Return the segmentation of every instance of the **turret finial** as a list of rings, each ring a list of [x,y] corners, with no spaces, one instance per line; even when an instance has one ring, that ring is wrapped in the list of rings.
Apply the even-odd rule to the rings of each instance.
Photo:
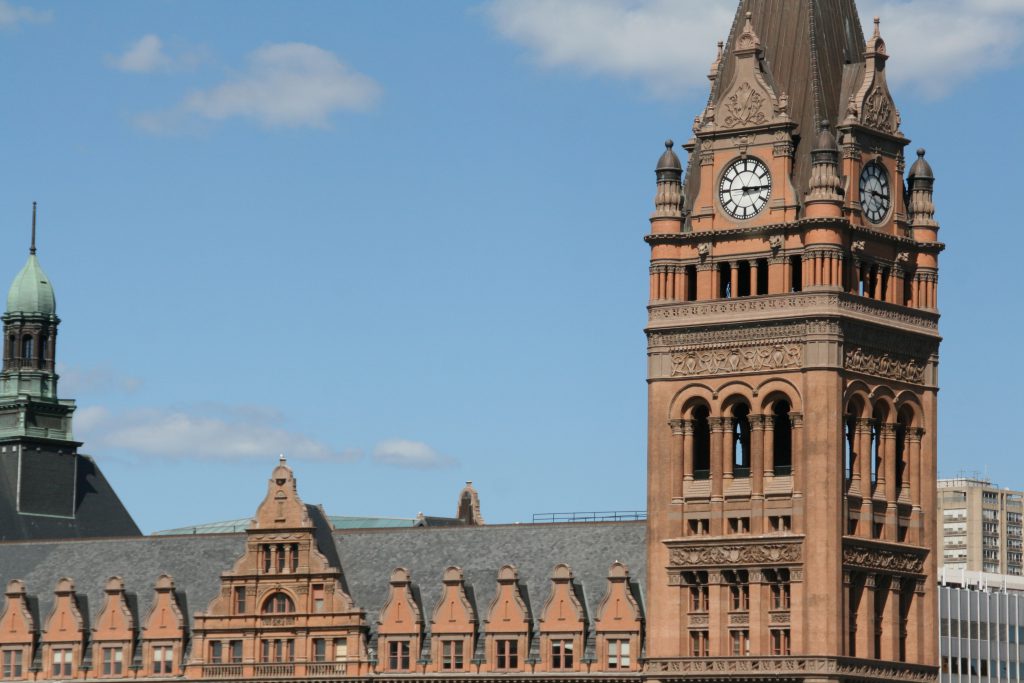
[[[33,200],[32,215],[31,240],[30,251],[30,255],[36,255],[36,223],[37,203]]]

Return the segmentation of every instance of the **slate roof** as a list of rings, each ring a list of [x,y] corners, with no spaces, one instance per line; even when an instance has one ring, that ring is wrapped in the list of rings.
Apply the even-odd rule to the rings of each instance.
[[[86,455],[78,454],[77,477],[77,505],[74,519],[22,514],[18,512],[16,505],[18,471],[16,456],[0,457],[0,541],[66,538],[132,536],[142,535],[137,526],[93,459]],[[30,482],[23,482],[23,486],[33,486],[45,495],[46,490],[54,488],[56,482],[41,479]]]
[[[444,568],[454,565],[463,568],[468,593],[480,622],[484,621],[496,591],[498,570],[507,563],[517,566],[522,594],[536,622],[549,595],[551,570],[558,562],[570,565],[576,578],[577,592],[592,619],[607,587],[607,573],[612,562],[620,561],[629,568],[635,596],[642,606],[642,583],[645,571],[645,524],[639,522],[497,525],[472,527],[429,527],[328,530],[321,508],[310,506],[317,528],[317,542],[330,562],[340,562],[346,587],[357,605],[367,610],[367,620],[373,628],[388,594],[391,570],[400,566],[410,570],[427,626],[441,593]],[[159,574],[167,573],[174,578],[180,604],[191,625],[193,613],[204,610],[220,589],[219,574],[231,568],[246,546],[244,533],[0,543],[0,582],[22,579],[30,596],[37,628],[42,628],[53,604],[53,588],[62,576],[74,579],[85,621],[94,620],[103,604],[105,583],[110,576],[122,576],[140,627],[154,599],[153,586]]]

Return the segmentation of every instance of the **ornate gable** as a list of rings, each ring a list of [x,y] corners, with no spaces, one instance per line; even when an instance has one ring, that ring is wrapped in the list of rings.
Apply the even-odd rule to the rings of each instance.
[[[607,590],[597,609],[596,632],[639,632],[642,619],[641,612],[629,585],[629,572],[626,566],[618,562],[614,562],[609,569]]]
[[[521,595],[518,580],[518,573],[515,567],[510,565],[505,565],[499,571],[497,580],[498,584],[496,595],[490,606],[487,619],[487,633],[521,633],[528,630],[530,621],[529,611]]]
[[[463,572],[459,567],[447,567],[443,579],[444,588],[442,596],[434,610],[431,625],[432,633],[473,633],[476,617],[473,607],[466,594]]]
[[[78,607],[74,583],[72,579],[66,577],[59,580],[55,588],[55,599],[42,636],[42,641],[46,643],[55,643],[80,642],[83,636],[84,628],[84,622]]]
[[[18,580],[13,580],[8,583],[5,595],[6,599],[4,609],[0,616],[0,643],[5,645],[12,644],[31,644],[34,638],[35,624],[27,602],[27,596],[25,584]]]
[[[111,577],[107,582],[104,590],[106,595],[104,604],[92,629],[94,641],[127,641],[132,639],[134,627],[134,620],[125,598],[125,589],[123,580],[119,577]]]
[[[397,568],[391,573],[389,594],[386,602],[380,613],[378,633],[390,635],[394,634],[417,635],[422,632],[423,620],[421,610],[413,593],[411,578],[407,569]]]
[[[551,591],[542,611],[540,626],[542,632],[574,632],[581,631],[584,626],[584,609],[577,596],[574,585],[574,576],[570,567],[565,564],[557,564],[554,569],[551,578]]]
[[[297,484],[292,471],[287,465],[284,456],[281,456],[279,464],[274,470],[269,481],[267,495],[257,509],[256,515],[250,528],[255,529],[267,529],[284,528],[288,529],[309,528],[313,526],[308,513],[297,492]]]
[[[184,617],[178,605],[174,590],[175,586],[173,578],[165,574],[158,578],[154,588],[155,593],[153,603],[145,619],[145,624],[143,628],[143,638],[148,639],[177,639],[183,637],[185,622]]]
[[[844,124],[859,123],[866,127],[890,135],[901,136],[900,125],[900,116],[889,90],[886,78],[885,63],[888,58],[885,42],[880,35],[880,20],[875,16],[874,23],[874,33],[865,46],[865,67],[863,77],[859,87],[850,99]]]

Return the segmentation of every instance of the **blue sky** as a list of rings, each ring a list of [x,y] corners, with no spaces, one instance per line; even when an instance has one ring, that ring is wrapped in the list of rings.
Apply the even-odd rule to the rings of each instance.
[[[654,190],[653,167],[666,137],[684,140],[707,95],[705,74],[734,11],[732,0],[505,0],[433,3],[35,2],[0,0],[0,271],[15,275],[26,255],[31,201],[39,200],[40,258],[58,293],[62,394],[79,401],[76,429],[145,531],[251,515],[279,452],[291,458],[304,500],[323,503],[332,514],[452,514],[463,481],[475,480],[488,522],[528,521],[532,512],[643,509],[645,489],[645,315],[648,247],[643,243]],[[924,145],[937,176],[936,203],[947,250],[942,256],[941,473],[976,470],[1005,485],[1022,487],[1014,392],[1024,378],[1022,365],[1004,358],[1021,328],[1019,168],[1023,144],[1019,126],[1024,6],[1017,0],[878,0],[860,3],[863,22],[880,13],[895,94],[912,147]]]

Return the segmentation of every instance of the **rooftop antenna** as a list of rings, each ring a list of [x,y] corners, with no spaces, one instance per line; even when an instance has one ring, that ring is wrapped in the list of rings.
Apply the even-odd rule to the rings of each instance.
[[[37,203],[33,200],[32,211],[32,227],[31,236],[30,255],[36,255],[36,221]]]

